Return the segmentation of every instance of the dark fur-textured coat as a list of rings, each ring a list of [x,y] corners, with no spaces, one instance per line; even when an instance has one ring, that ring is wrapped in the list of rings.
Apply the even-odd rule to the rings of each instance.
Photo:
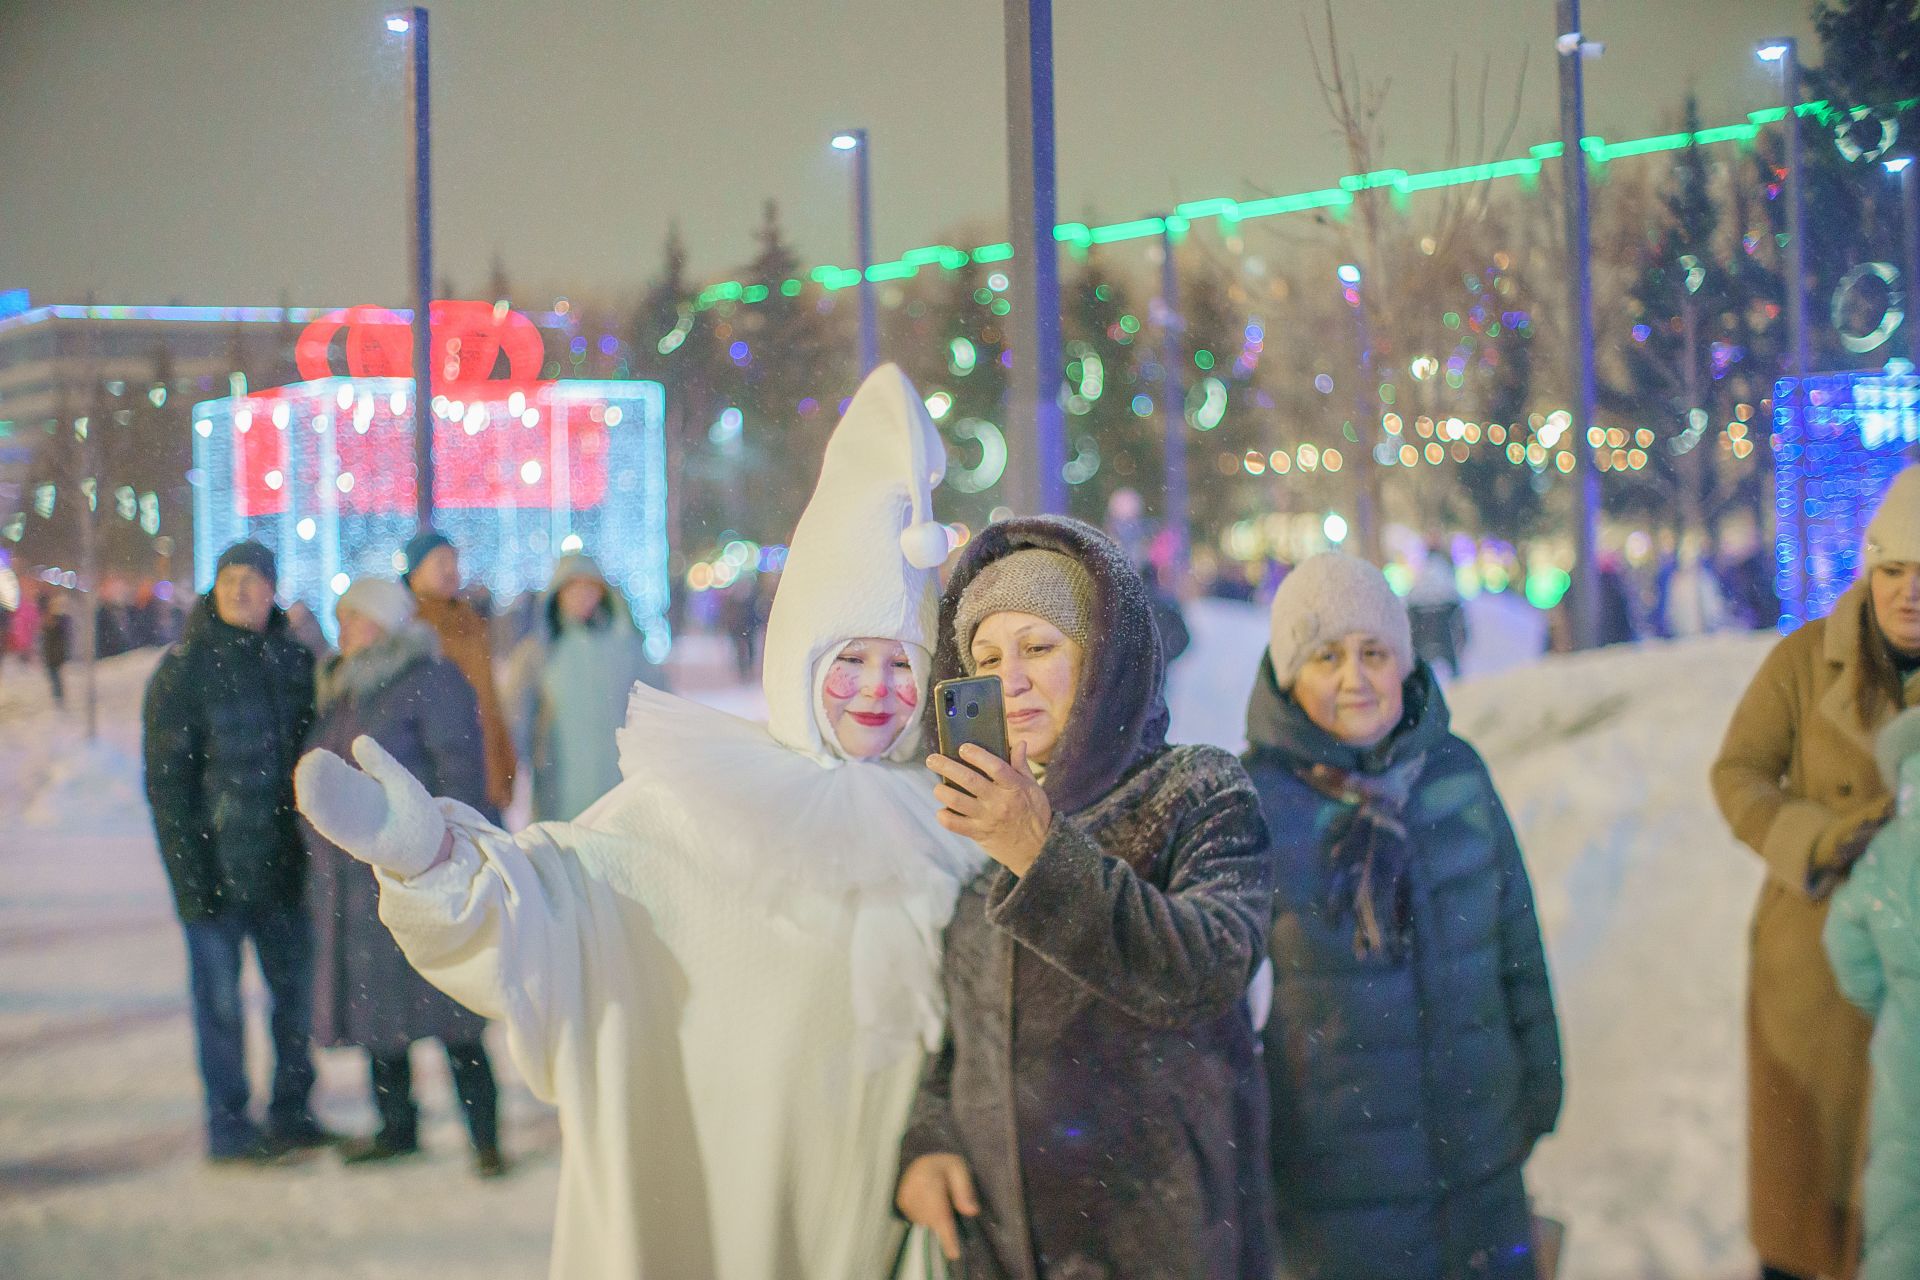
[[[414,1040],[433,1036],[454,1044],[479,1040],[486,1022],[432,986],[412,968],[378,915],[379,893],[373,871],[333,845],[301,819],[312,861],[307,894],[315,930],[314,1039],[326,1046],[357,1045],[386,1056],[402,1052]],[[476,694],[457,666],[440,656],[436,637],[422,624],[413,624],[349,658],[334,658],[320,673],[319,713],[308,744],[350,758],[351,742],[362,733],[376,739],[435,796],[445,796],[477,808],[485,802],[487,779]]]
[[[1096,583],[1095,615],[1074,716],[1043,783],[1056,813],[1042,852],[1023,878],[992,867],[963,891],[946,935],[947,1042],[929,1066],[903,1142],[902,1168],[923,1154],[953,1151],[967,1159],[982,1201],[961,1270],[971,1280],[1157,1280],[1164,1277],[1266,1280],[1271,1267],[1266,1228],[1265,1097],[1243,994],[1260,960],[1271,891],[1257,800],[1237,760],[1211,747],[1167,747],[1162,664],[1146,589],[1115,547],[1090,526],[1036,517],[992,525],[975,541],[943,598],[936,678],[960,673],[951,627],[960,593],[984,564],[1026,546],[1062,551],[1085,563]]]
[[[313,655],[289,634],[285,613],[273,608],[264,632],[254,632],[222,622],[209,593],[194,606],[182,638],[161,658],[143,700],[143,748],[146,792],[177,912],[182,921],[205,920],[230,911],[284,910],[300,905],[306,861],[294,809],[292,774],[314,714]]]
[[[1562,1096],[1559,1035],[1530,884],[1515,836],[1485,766],[1472,748],[1450,731],[1448,709],[1430,670],[1423,663],[1406,684],[1406,711],[1399,729],[1369,752],[1345,746],[1317,727],[1275,681],[1270,661],[1263,661],[1250,708],[1248,767],[1274,838],[1275,912],[1270,944],[1276,983],[1263,1060],[1271,1082],[1272,1152],[1280,1250],[1289,1276],[1304,1280],[1531,1280],[1537,1272],[1521,1166],[1536,1140],[1554,1128]],[[1301,779],[1316,764],[1374,777],[1402,765],[1420,769],[1402,816],[1410,838],[1410,945],[1404,954],[1356,955],[1352,916],[1331,906],[1336,875],[1328,850],[1355,810]]]

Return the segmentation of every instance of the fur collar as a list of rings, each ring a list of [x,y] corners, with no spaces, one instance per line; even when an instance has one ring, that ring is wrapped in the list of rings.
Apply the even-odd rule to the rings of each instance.
[[[317,678],[317,705],[322,712],[343,699],[357,700],[379,692],[415,663],[438,656],[440,648],[437,636],[429,626],[416,620],[349,658],[338,654],[322,665]]]

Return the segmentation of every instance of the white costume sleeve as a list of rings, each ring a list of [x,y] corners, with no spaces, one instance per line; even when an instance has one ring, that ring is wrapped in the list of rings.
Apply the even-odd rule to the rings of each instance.
[[[514,1059],[535,1096],[553,1102],[556,1061],[571,1031],[578,1032],[598,989],[625,967],[625,945],[612,889],[579,858],[578,841],[607,838],[568,824],[539,824],[512,837],[465,806],[444,799],[439,803],[453,837],[450,858],[408,880],[379,869],[380,915],[412,965],[433,984],[470,1009],[504,1024]]]

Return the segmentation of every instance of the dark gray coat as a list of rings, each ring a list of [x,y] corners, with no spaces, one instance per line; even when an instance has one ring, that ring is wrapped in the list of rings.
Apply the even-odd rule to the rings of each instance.
[[[435,1037],[451,1044],[479,1040],[486,1022],[429,984],[411,967],[378,915],[378,888],[373,871],[332,844],[301,820],[311,858],[307,895],[315,926],[314,1039],[326,1046],[358,1045],[378,1054],[396,1054],[416,1039]],[[433,633],[417,623],[349,659],[335,658],[320,673],[320,711],[308,744],[351,758],[350,745],[361,734],[373,737],[431,792],[480,808],[486,797],[486,775],[476,695],[457,667],[440,656]]]
[[[971,1280],[1157,1280],[1162,1277],[1267,1280],[1264,1093],[1243,994],[1260,960],[1270,889],[1257,801],[1237,761],[1212,747],[1166,747],[1161,665],[1149,600],[1138,578],[1102,534],[1075,522],[1027,518],[993,525],[972,545],[944,599],[937,678],[958,672],[950,628],[960,592],[985,563],[1027,545],[1065,551],[1089,566],[1099,599],[1072,726],[1045,784],[1056,813],[1040,857],[1023,877],[992,867],[963,891],[946,934],[947,1043],[928,1068],[903,1142],[902,1167],[924,1154],[952,1151],[967,1159],[983,1203],[961,1270]]]
[[[1277,687],[1270,663],[1264,661],[1250,708],[1247,764],[1274,839],[1275,911],[1270,946],[1275,972],[1274,1004],[1265,1032],[1265,1066],[1271,1083],[1272,1155],[1282,1261],[1297,1280],[1532,1280],[1531,1219],[1520,1169],[1535,1141],[1553,1129],[1563,1093],[1557,1023],[1529,880],[1513,831],[1483,762],[1452,732],[1441,690],[1424,663],[1406,683],[1406,714],[1392,736],[1368,752],[1345,746],[1320,729]],[[1336,896],[1328,847],[1355,810],[1301,780],[1315,763],[1373,776],[1418,759],[1422,763],[1402,817],[1410,837],[1411,944],[1403,956],[1355,954],[1353,919],[1329,904]]]

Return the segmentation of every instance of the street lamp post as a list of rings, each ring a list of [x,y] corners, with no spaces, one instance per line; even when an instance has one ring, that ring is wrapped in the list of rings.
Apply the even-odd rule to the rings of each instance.
[[[854,162],[853,206],[858,268],[861,274],[859,288],[860,360],[863,377],[878,364],[877,316],[874,285],[868,274],[873,263],[869,145],[867,129],[842,130],[833,137],[831,144],[835,150],[852,153]]]
[[[1059,271],[1054,235],[1056,204],[1052,0],[1004,0],[1007,109],[1006,114],[1011,244],[1017,269],[1011,272],[1010,346],[1013,359],[1007,425],[1030,441],[1021,486],[1021,499],[1031,511],[1066,513],[1064,414],[1059,394],[1062,367]],[[1022,428],[1031,421],[1031,435]]]
[[[1179,310],[1179,282],[1172,230],[1162,229],[1162,246],[1160,315],[1163,374],[1161,391],[1166,526],[1175,539],[1171,582],[1182,581],[1190,561],[1190,505],[1186,442],[1185,396],[1179,374],[1183,366],[1180,339],[1183,324]]]
[[[1788,256],[1785,285],[1790,349],[1788,367],[1793,381],[1790,401],[1794,418],[1805,424],[1805,386],[1809,368],[1809,343],[1807,323],[1802,144],[1798,118],[1800,75],[1796,40],[1790,37],[1765,41],[1755,52],[1760,61],[1779,64],[1786,139],[1786,192],[1788,203]],[[1793,572],[1798,579],[1797,597],[1804,598],[1809,566],[1803,469],[1794,469],[1800,487],[1787,496],[1791,505],[1790,522],[1794,537]]]
[[[1920,170],[1910,155],[1886,160],[1883,167],[1899,181],[1901,195],[1905,313],[1903,321],[1908,337],[1908,359],[1915,367],[1916,374],[1920,374]]]
[[[1586,161],[1582,143],[1584,120],[1582,59],[1599,53],[1600,45],[1583,39],[1578,0],[1557,0],[1557,16],[1562,161],[1567,249],[1569,257],[1571,329],[1573,335],[1571,403],[1575,491],[1573,507],[1574,565],[1571,588],[1571,619],[1575,649],[1595,648],[1600,642],[1600,590],[1597,552],[1600,492],[1589,436],[1596,410],[1590,228]]]
[[[422,529],[432,526],[435,504],[432,387],[431,285],[433,261],[431,215],[431,145],[428,10],[423,6],[415,6],[387,15],[386,30],[404,39],[407,49],[407,78],[412,106],[411,224],[409,264],[413,298],[412,343],[414,464],[416,476],[416,520]]]

